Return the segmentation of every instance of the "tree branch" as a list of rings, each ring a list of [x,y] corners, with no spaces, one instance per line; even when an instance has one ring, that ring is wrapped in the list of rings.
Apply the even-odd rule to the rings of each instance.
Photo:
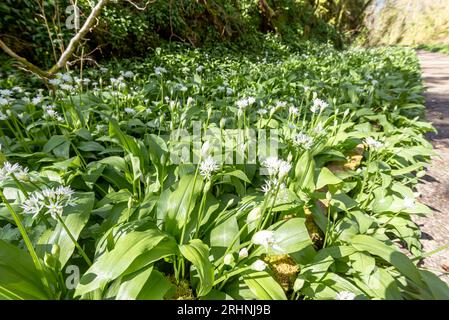
[[[27,60],[27,59],[18,55],[14,52],[0,39],[0,46],[4,52],[14,59],[21,63],[24,66],[30,71],[34,73],[43,78],[51,78],[52,74],[48,72],[43,70]]]
[[[58,61],[49,71],[50,74],[53,74],[65,66],[81,40],[90,30],[96,19],[99,15],[102,9],[107,3],[110,0],[100,0],[97,4],[93,9],[85,22],[77,34],[70,40],[69,44],[61,56]]]

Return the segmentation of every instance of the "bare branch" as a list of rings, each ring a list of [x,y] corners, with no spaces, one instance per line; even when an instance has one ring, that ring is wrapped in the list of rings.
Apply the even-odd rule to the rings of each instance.
[[[137,5],[131,0],[124,0],[131,4],[137,9],[141,11],[147,10],[146,9],[149,4],[150,4],[155,2],[156,0],[151,1],[147,1],[144,7],[140,7]]]
[[[43,78],[51,78],[52,74],[48,72],[43,70],[27,60],[27,59],[18,55],[13,51],[0,39],[0,48],[7,54],[19,62],[24,66],[30,71],[39,76]]]
[[[49,73],[54,74],[60,69],[64,67],[71,56],[75,50],[79,43],[90,30],[96,19],[99,16],[102,9],[107,3],[110,0],[100,0],[97,4],[92,10],[90,14],[85,22],[77,34],[70,40],[69,44],[61,56],[58,61],[49,71]]]

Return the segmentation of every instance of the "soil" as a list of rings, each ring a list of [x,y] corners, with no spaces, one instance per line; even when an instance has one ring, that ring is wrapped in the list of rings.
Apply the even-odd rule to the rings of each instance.
[[[429,252],[449,243],[449,55],[418,51],[424,82],[426,89],[424,95],[426,99],[426,116],[428,121],[432,122],[439,133],[429,133],[428,137],[438,155],[432,158],[432,163],[427,172],[416,189],[420,194],[420,201],[432,209],[432,214],[425,217],[413,217],[414,221],[420,226],[422,232],[421,241],[425,253]],[[422,260],[421,266],[434,272],[449,284],[449,248]]]

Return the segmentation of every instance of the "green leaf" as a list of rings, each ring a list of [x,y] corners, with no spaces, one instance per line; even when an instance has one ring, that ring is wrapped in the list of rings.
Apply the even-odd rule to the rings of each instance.
[[[328,168],[324,167],[323,167],[319,173],[316,185],[316,189],[320,189],[324,187],[324,186],[337,184],[341,182],[342,182],[342,180],[334,175]]]
[[[181,178],[175,191],[168,196],[167,202],[164,206],[164,210],[161,214],[164,221],[164,230],[173,235],[177,236],[181,234],[182,227],[189,222],[189,216],[195,206],[195,203],[202,190],[202,178],[198,176],[195,183],[194,175],[183,175]]]
[[[189,242],[189,244],[179,246],[179,249],[182,255],[194,265],[198,273],[200,281],[199,285],[197,289],[197,296],[201,297],[207,295],[212,288],[214,280],[214,269],[212,264],[209,260],[209,247],[202,242],[202,241],[198,239],[194,239]]]
[[[259,300],[288,300],[281,286],[265,271],[259,272],[248,272],[242,276],[245,283],[256,296]]]
[[[152,266],[128,275],[121,279],[121,283],[116,298],[118,300],[162,300],[167,292],[171,289],[172,285],[159,271],[155,270],[153,266]]]
[[[233,215],[218,225],[211,231],[210,238],[211,252],[215,259],[217,259],[223,255],[228,248],[232,245],[232,249],[236,247],[240,244],[239,238],[238,237],[234,243],[233,242],[239,232],[239,228],[236,217]]]
[[[397,270],[410,279],[419,285],[424,285],[422,280],[418,269],[408,257],[396,249],[388,246],[379,240],[369,236],[365,235],[358,235],[353,237],[351,241],[351,245],[356,249],[361,251],[365,251],[369,253],[380,257],[391,264],[391,265],[395,266]]]
[[[68,141],[66,137],[61,135],[55,135],[51,137],[44,146],[43,148],[43,152],[48,153],[57,147]]]
[[[130,267],[141,255],[146,254],[145,264],[139,262],[139,266],[143,267],[166,256],[176,254],[174,240],[167,235],[156,229],[150,229],[143,231],[134,231],[126,232],[126,226],[117,229],[116,233],[119,237],[111,251],[103,248],[101,253],[96,259],[93,264],[85,273],[82,277],[78,286],[76,289],[75,296],[82,295],[97,289],[104,289],[107,283],[116,279],[127,271],[134,272],[135,268],[128,270]],[[156,250],[161,246],[163,250]]]
[[[296,186],[295,191],[302,190],[312,191],[316,190],[314,178],[315,170],[315,164],[314,160],[309,151],[305,151],[298,161],[295,167]]]
[[[0,301],[2,298],[6,299],[23,300],[27,299],[38,300],[45,300],[49,298],[41,282],[41,277],[39,272],[35,267],[30,255],[26,252],[0,239]]]
[[[233,176],[237,178],[250,184],[251,184],[251,182],[247,176],[243,171],[239,170],[235,170],[233,171],[232,171],[224,173],[224,175],[228,175]]]
[[[312,260],[316,254],[311,240],[309,234],[305,225],[306,219],[302,218],[293,218],[286,221],[281,221],[269,228],[269,230],[274,230],[274,236],[281,252],[279,252],[275,249],[273,250],[272,254],[289,254],[299,263],[304,264]]]

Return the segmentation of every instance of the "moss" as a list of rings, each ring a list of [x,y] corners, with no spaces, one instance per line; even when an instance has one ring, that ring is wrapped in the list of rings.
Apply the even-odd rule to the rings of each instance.
[[[324,236],[321,230],[315,222],[312,213],[308,207],[304,207],[304,210],[306,218],[306,222],[305,224],[308,231],[310,237],[315,248],[317,249],[322,247],[324,239]]]
[[[266,256],[264,260],[270,267],[273,272],[275,280],[277,281],[286,292],[292,289],[296,277],[299,272],[299,268],[298,266],[289,255],[286,254],[284,255]]]
[[[177,283],[176,279],[175,279],[174,275],[168,275],[168,280],[175,285],[175,289],[173,294],[172,299],[177,300],[194,300],[195,298],[193,294],[193,292],[188,281],[184,279]]]

